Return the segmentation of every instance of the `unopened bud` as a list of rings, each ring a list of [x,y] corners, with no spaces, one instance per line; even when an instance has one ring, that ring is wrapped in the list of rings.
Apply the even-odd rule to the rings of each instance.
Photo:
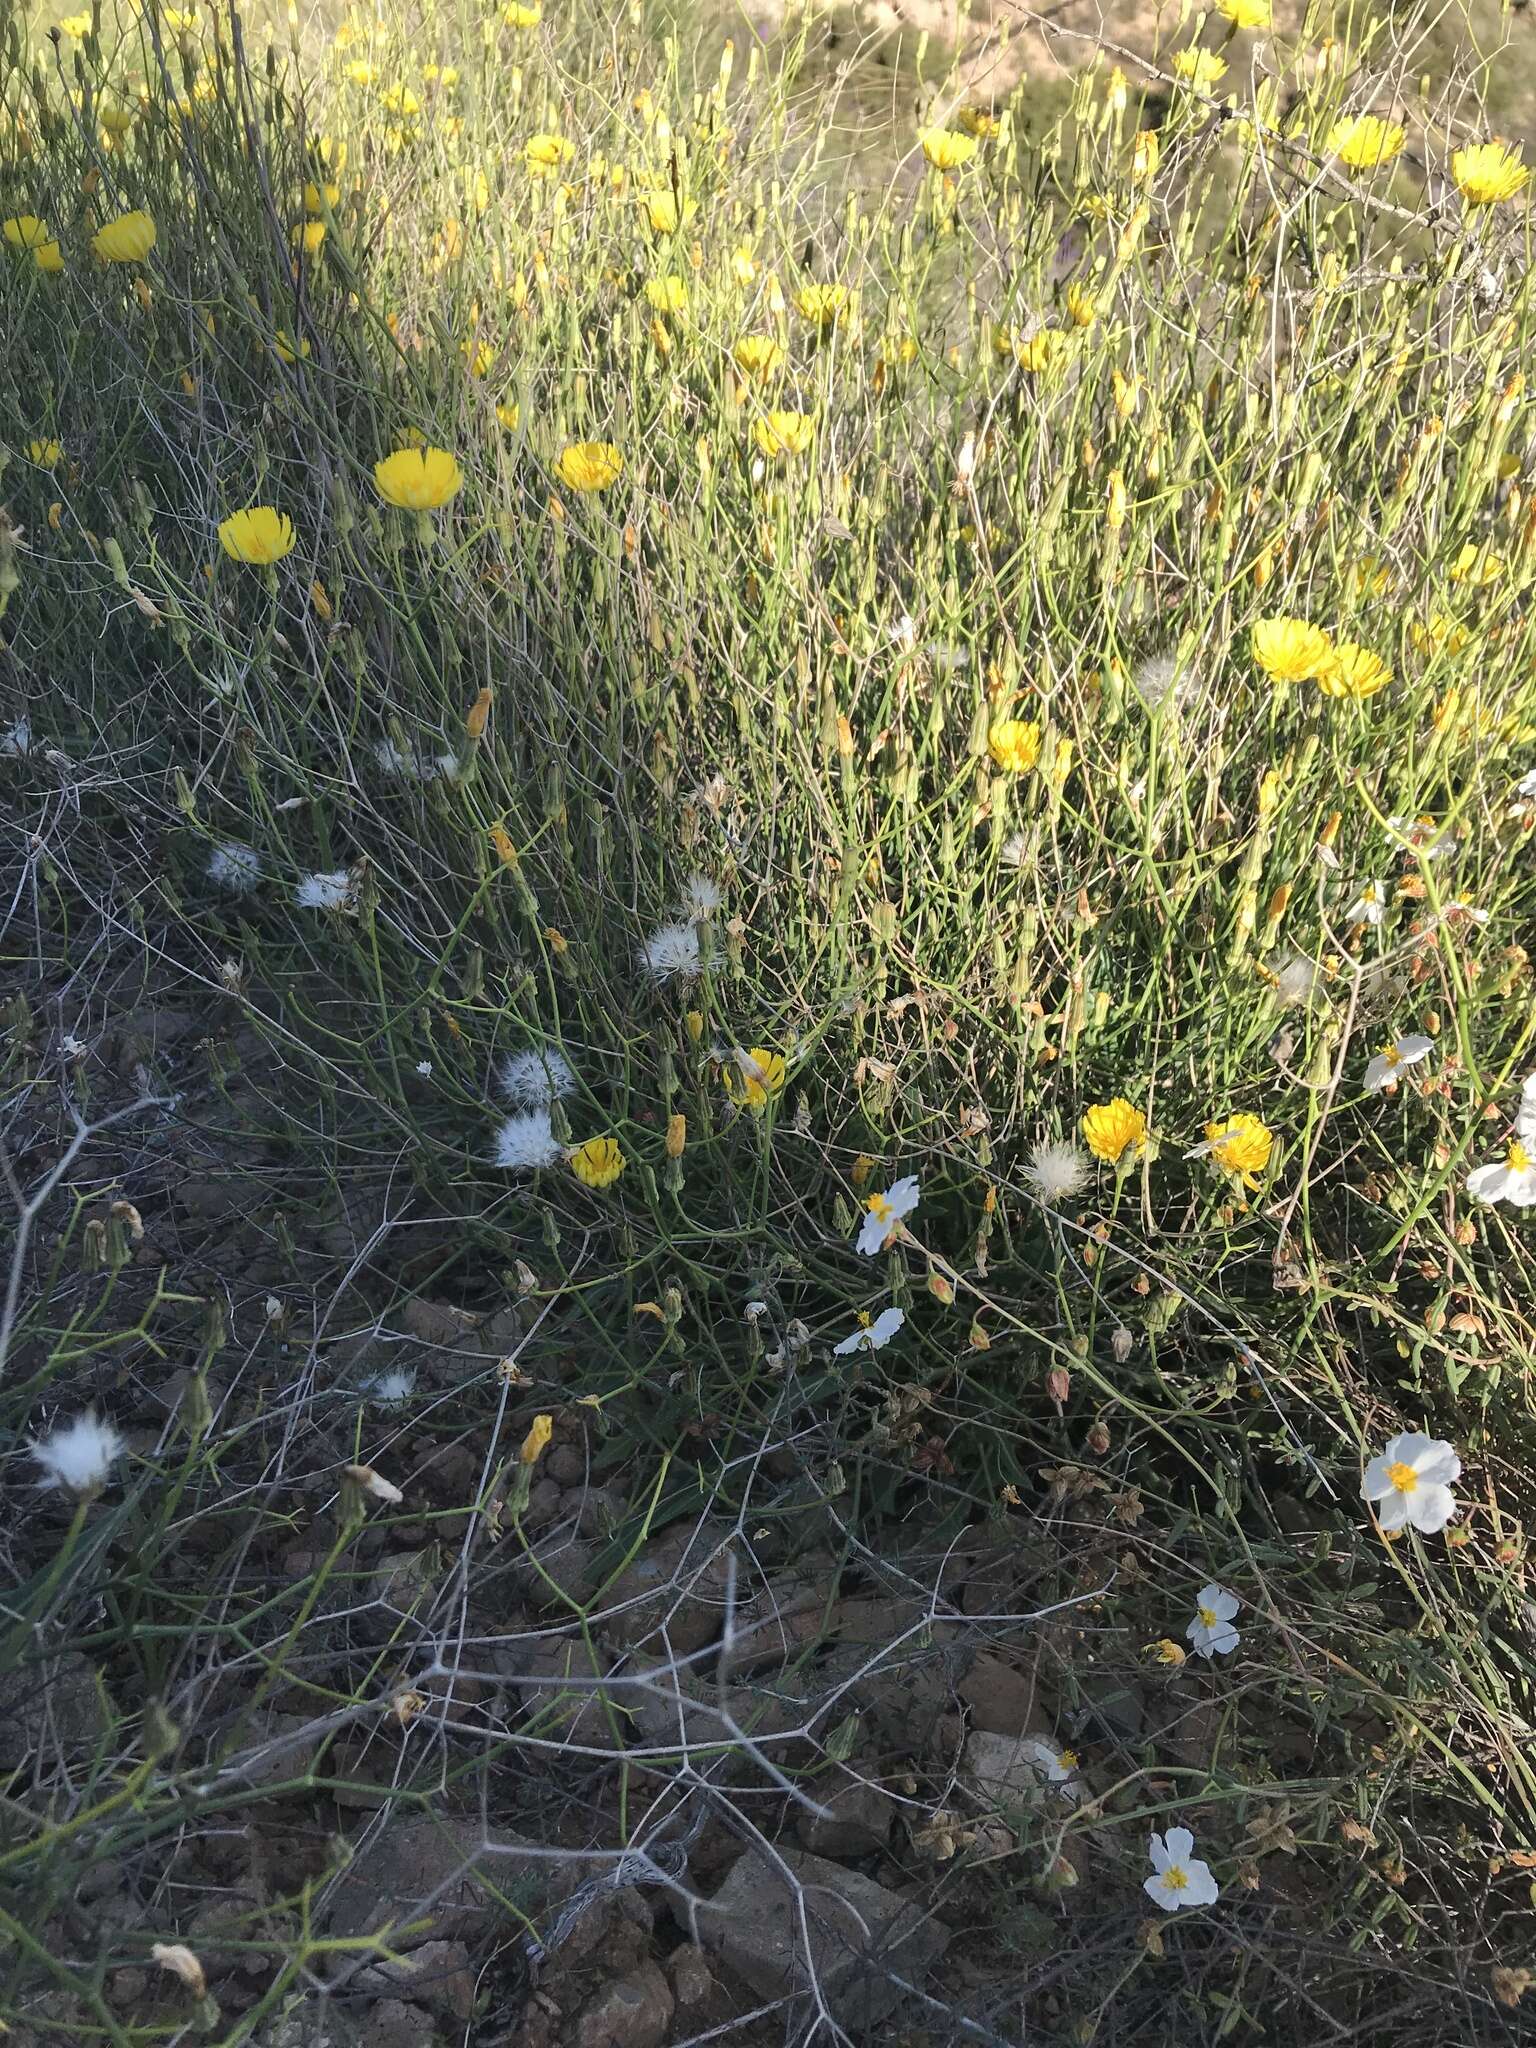
[[[1046,1374],[1046,1389],[1049,1397],[1058,1409],[1064,1406],[1070,1395],[1071,1383],[1071,1375],[1065,1367],[1054,1366]]]
[[[182,1945],[155,1943],[150,1952],[152,1961],[181,1981],[197,1999],[205,1998],[207,1991],[206,1976],[200,1961],[190,1949]]]

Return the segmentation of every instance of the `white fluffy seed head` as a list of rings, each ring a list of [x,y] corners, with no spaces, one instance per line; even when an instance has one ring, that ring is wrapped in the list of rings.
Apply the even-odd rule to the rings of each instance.
[[[700,969],[700,944],[697,929],[691,924],[680,923],[662,926],[644,942],[643,957],[646,968],[658,983],[695,977]]]
[[[1041,1139],[1031,1147],[1029,1157],[1023,1168],[1023,1176],[1037,1198],[1048,1206],[1054,1206],[1080,1193],[1087,1184],[1090,1172],[1089,1160],[1077,1146],[1069,1142]]]
[[[31,1456],[43,1470],[42,1487],[59,1488],[80,1496],[93,1494],[104,1485],[112,1465],[126,1447],[117,1431],[88,1409],[72,1422],[57,1429],[46,1439],[30,1441]]]
[[[247,893],[254,888],[261,876],[262,866],[261,856],[255,849],[237,842],[225,842],[215,847],[210,854],[207,869],[208,878],[216,885],[236,893]]]
[[[299,908],[340,909],[349,906],[352,890],[352,875],[349,869],[311,874],[302,878],[296,887],[295,900]]]
[[[498,1076],[502,1090],[515,1105],[525,1108],[547,1108],[553,1100],[571,1095],[576,1087],[576,1076],[568,1061],[554,1048],[530,1047],[505,1057],[500,1066]]]
[[[695,872],[688,879],[679,908],[682,915],[689,920],[699,921],[710,917],[720,908],[724,893],[715,881],[699,872]]]
[[[554,1136],[548,1108],[521,1113],[508,1118],[498,1129],[494,1142],[493,1155],[495,1164],[508,1171],[530,1171],[556,1164],[564,1158],[564,1148]]]
[[[393,1406],[405,1401],[413,1391],[416,1383],[416,1373],[408,1368],[398,1367],[381,1371],[362,1383],[362,1391],[375,1403],[385,1406]]]
[[[1146,658],[1136,666],[1132,679],[1133,687],[1148,710],[1156,713],[1182,694],[1176,654],[1165,653]]]

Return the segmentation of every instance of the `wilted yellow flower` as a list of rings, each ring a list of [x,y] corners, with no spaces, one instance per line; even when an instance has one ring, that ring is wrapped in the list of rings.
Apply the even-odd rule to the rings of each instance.
[[[376,463],[374,469],[376,487],[386,502],[402,509],[421,511],[437,509],[448,502],[460,489],[463,479],[459,464],[451,452],[435,447],[401,449]]]
[[[613,1137],[599,1137],[587,1141],[573,1150],[569,1157],[572,1169],[584,1184],[595,1189],[603,1189],[614,1183],[622,1173],[626,1162],[618,1142]]]
[[[507,27],[522,30],[538,27],[542,18],[542,6],[538,0],[534,0],[534,4],[524,4],[524,0],[512,0],[502,9],[502,21]]]
[[[1386,565],[1375,555],[1366,555],[1354,566],[1350,573],[1351,584],[1355,595],[1362,598],[1383,596],[1390,586],[1390,573]]]
[[[1137,133],[1134,142],[1132,173],[1133,182],[1148,183],[1155,177],[1160,160],[1160,141],[1156,130],[1147,129]]]
[[[774,337],[764,334],[750,334],[741,337],[735,344],[732,352],[734,362],[743,375],[764,378],[778,370],[784,361],[784,349]]]
[[[1271,0],[1214,0],[1215,12],[1236,28],[1248,30],[1264,29],[1271,26]]]
[[[1330,130],[1327,148],[1351,169],[1363,170],[1376,168],[1393,160],[1403,148],[1405,133],[1404,127],[1369,114],[1340,119]]]
[[[1115,1097],[1106,1103],[1091,1105],[1082,1117],[1082,1130],[1085,1143],[1094,1156],[1110,1164],[1119,1164],[1129,1148],[1139,1155],[1146,1150],[1147,1125],[1144,1113],[1124,1098]]]
[[[284,329],[276,329],[273,338],[273,347],[280,360],[286,364],[292,365],[302,358],[307,358],[312,351],[307,337],[301,338],[296,347],[292,336]]]
[[[991,758],[998,768],[1009,774],[1024,775],[1034,768],[1039,759],[1041,747],[1041,728],[1037,721],[1010,718],[993,723],[988,734],[988,747]]]
[[[535,1415],[522,1443],[519,1453],[519,1462],[526,1467],[537,1463],[551,1440],[553,1432],[553,1418],[548,1412]]]
[[[1288,684],[1317,677],[1326,666],[1333,652],[1330,636],[1323,629],[1296,617],[1277,615],[1258,620],[1252,629],[1250,645],[1254,661],[1273,681]]]
[[[1082,285],[1074,283],[1068,288],[1065,299],[1066,309],[1074,324],[1083,328],[1092,327],[1098,316],[1097,301],[1093,293]]]
[[[841,284],[808,284],[795,293],[794,304],[801,317],[821,327],[834,325],[848,307],[849,289]]]
[[[1247,1113],[1239,1113],[1227,1120],[1208,1122],[1205,1127],[1206,1144],[1217,1163],[1226,1170],[1239,1176],[1249,1189],[1258,1188],[1259,1179],[1269,1163],[1273,1145],[1273,1134],[1260,1118]]]
[[[733,250],[730,260],[731,275],[738,285],[744,288],[755,282],[759,267],[751,248],[743,243]]]
[[[496,417],[500,425],[509,432],[517,431],[520,424],[520,405],[515,401],[497,402],[495,409]]]
[[[30,441],[28,445],[28,457],[31,462],[41,467],[52,468],[58,461],[62,453],[62,443],[56,438],[41,438]]]
[[[623,457],[616,444],[605,442],[589,441],[569,445],[563,450],[556,464],[557,475],[568,489],[583,493],[599,492],[617,481],[623,470]]]
[[[1487,142],[1468,146],[1453,152],[1452,174],[1464,200],[1474,206],[1505,202],[1517,196],[1529,181],[1529,171],[1522,161],[1519,147],[1494,138]]]
[[[44,220],[33,215],[19,215],[5,220],[0,230],[9,244],[19,250],[35,250],[47,244],[51,238],[51,233]]]
[[[155,223],[149,213],[142,210],[133,210],[104,225],[92,238],[92,248],[99,257],[108,262],[123,263],[141,261],[155,244],[157,232]]]
[[[270,506],[254,506],[233,513],[220,522],[217,533],[226,556],[244,563],[266,566],[283,559],[295,545],[295,533],[291,518]]]
[[[978,107],[963,106],[958,111],[957,118],[964,132],[980,139],[989,139],[1000,133],[1002,124],[999,118],[990,111]]]
[[[1472,542],[1463,545],[1449,571],[1450,580],[1459,583],[1471,583],[1476,587],[1485,586],[1495,581],[1503,574],[1505,566],[1502,558]]]
[[[787,455],[804,454],[811,447],[814,436],[814,417],[795,410],[785,409],[771,411],[754,422],[753,433],[756,444],[763,454],[771,459]]]
[[[1381,657],[1358,643],[1349,642],[1336,645],[1327,663],[1317,674],[1318,686],[1327,696],[1361,701],[1379,692],[1391,682],[1393,673]]]
[[[682,222],[692,218],[697,211],[697,201],[687,200],[680,212],[675,194],[668,190],[651,190],[639,196],[644,209],[652,232],[659,235],[676,233]]]
[[[1177,77],[1200,90],[1209,89],[1221,80],[1228,68],[1226,62],[1213,51],[1197,47],[1187,47],[1177,52],[1172,59],[1172,69]]]
[[[760,1115],[769,1102],[783,1091],[786,1079],[786,1063],[782,1055],[770,1049],[755,1046],[748,1052],[734,1054],[721,1073],[723,1085],[729,1099]]]
[[[1146,1654],[1155,1658],[1159,1663],[1175,1668],[1182,1666],[1186,1662],[1187,1653],[1177,1642],[1169,1638],[1164,1638],[1146,1646]]]
[[[1069,338],[1064,330],[1045,326],[1026,339],[1015,339],[1012,343],[1012,353],[1023,370],[1032,375],[1043,375],[1054,369],[1065,357],[1070,346]]]
[[[543,133],[530,137],[523,147],[524,166],[531,177],[544,178],[551,176],[574,155],[574,146],[567,138]]]
[[[1431,655],[1443,649],[1454,656],[1462,653],[1470,642],[1471,636],[1469,630],[1445,612],[1434,612],[1423,622],[1414,621],[1410,626],[1410,636],[1416,649],[1422,654]]]
[[[976,153],[980,144],[974,135],[954,132],[941,127],[928,127],[919,131],[918,140],[928,163],[944,173],[964,166]]]
[[[671,274],[646,280],[644,291],[647,301],[657,313],[680,314],[686,310],[688,302],[687,287],[682,277]]]

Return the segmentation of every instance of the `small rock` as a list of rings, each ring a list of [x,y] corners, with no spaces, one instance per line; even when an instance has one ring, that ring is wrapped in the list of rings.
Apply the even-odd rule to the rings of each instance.
[[[969,1710],[971,1728],[985,1732],[1014,1737],[1027,1733],[1047,1734],[1050,1727],[1038,1703],[1034,1674],[1022,1671],[994,1652],[978,1653],[965,1675],[957,1683],[957,1693]]]
[[[109,1980],[109,1992],[113,2005],[120,2008],[136,2006],[144,2000],[148,1989],[148,1979],[145,1970],[132,1967],[126,1967],[113,1972]]]
[[[384,1999],[374,2004],[362,2015],[357,2038],[358,2048],[436,2048],[439,2038],[430,2014],[415,2005],[396,1999]]]
[[[585,2004],[576,2019],[573,2037],[574,2048],[659,2048],[668,2033],[674,2007],[673,1993],[664,1974],[654,1962],[646,1961],[633,1972],[603,1985]]]
[[[528,1556],[519,1560],[512,1568],[520,1590],[531,1606],[545,1609],[556,1607],[568,1616],[571,1603],[582,1607],[590,1601],[596,1589],[594,1566],[597,1552],[592,1544],[574,1537],[567,1528],[559,1527],[534,1543]]]
[[[616,1750],[626,1746],[635,1696],[632,1687],[605,1687],[601,1682],[608,1674],[608,1666],[594,1672],[591,1654],[580,1641],[547,1639],[536,1643],[524,1666],[526,1682],[515,1686],[527,1730],[547,1742],[566,1742],[583,1747]]]
[[[1017,1738],[977,1730],[966,1741],[961,1775],[972,1795],[988,1806],[1018,1806],[1054,1800],[1073,1805],[1081,1796],[1081,1783],[1075,1778],[1057,1782],[1050,1777],[1051,1760],[1059,1751],[1044,1738],[1033,1736]]]
[[[450,1303],[433,1301],[420,1297],[410,1297],[398,1312],[402,1329],[419,1342],[433,1348],[457,1352],[469,1346],[481,1323],[480,1315]]]
[[[582,1451],[576,1446],[567,1443],[556,1445],[549,1450],[543,1462],[546,1475],[563,1488],[579,1484],[587,1475],[587,1461]]]
[[[1111,1737],[1129,1741],[1139,1738],[1145,1727],[1145,1693],[1134,1680],[1125,1680],[1088,1674],[1077,1682],[1082,1705],[1075,1719],[1076,1725],[1085,1726],[1095,1722]]]
[[[704,1951],[694,1943],[684,1943],[669,1958],[667,1967],[676,2006],[685,2009],[701,2006],[710,1998],[716,1988]]]
[[[412,2002],[445,2019],[467,2022],[474,2013],[475,1989],[468,1948],[459,1942],[438,1940],[425,1943],[400,1960],[382,1963],[360,1974],[358,1990],[372,1996],[396,1997],[407,1992]]]
[[[576,1921],[557,1951],[559,1975],[592,1958],[611,1970],[625,1973],[648,1955],[654,1932],[651,1914],[636,1891],[628,1888],[595,1899]]]
[[[796,1810],[796,1830],[803,1845],[814,1854],[835,1859],[863,1855],[885,1847],[894,1819],[894,1803],[880,1788],[846,1772],[839,1781],[815,1781],[803,1789],[827,1811],[818,1816],[801,1807]]]
[[[906,1996],[889,1972],[917,1982],[948,1946],[950,1930],[895,1893],[859,1873],[804,1853],[781,1849],[779,1858],[793,1881],[788,1883],[778,1867],[754,1852],[739,1858],[716,1895],[697,1910],[697,1938],[707,1950],[766,1999],[805,1992],[814,1980],[833,2017],[857,2037]],[[810,1930],[810,1955],[806,1953],[800,1914],[801,1901]],[[673,1909],[686,1926],[687,1904],[678,1900]]]
[[[724,1618],[724,1599],[731,1568],[726,1546],[732,1533],[729,1525],[708,1521],[678,1523],[651,1542],[603,1593],[604,1631],[616,1643],[635,1645],[664,1633],[673,1654],[685,1657],[706,1647],[718,1634]]]

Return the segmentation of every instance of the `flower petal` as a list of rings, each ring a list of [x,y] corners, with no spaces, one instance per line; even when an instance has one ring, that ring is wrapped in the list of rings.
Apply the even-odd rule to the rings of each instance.
[[[1449,1485],[1461,1475],[1461,1461],[1455,1449],[1447,1442],[1436,1440],[1413,1460],[1414,1468],[1423,1484]]]
[[[1448,1486],[1432,1484],[1419,1486],[1407,1501],[1407,1515],[1413,1526],[1424,1534],[1439,1533],[1453,1518],[1457,1509],[1454,1496]]]
[[[1183,1864],[1190,1858],[1194,1845],[1193,1833],[1185,1827],[1177,1827],[1168,1830],[1165,1835],[1164,1842],[1168,1857],[1171,1862]]]

